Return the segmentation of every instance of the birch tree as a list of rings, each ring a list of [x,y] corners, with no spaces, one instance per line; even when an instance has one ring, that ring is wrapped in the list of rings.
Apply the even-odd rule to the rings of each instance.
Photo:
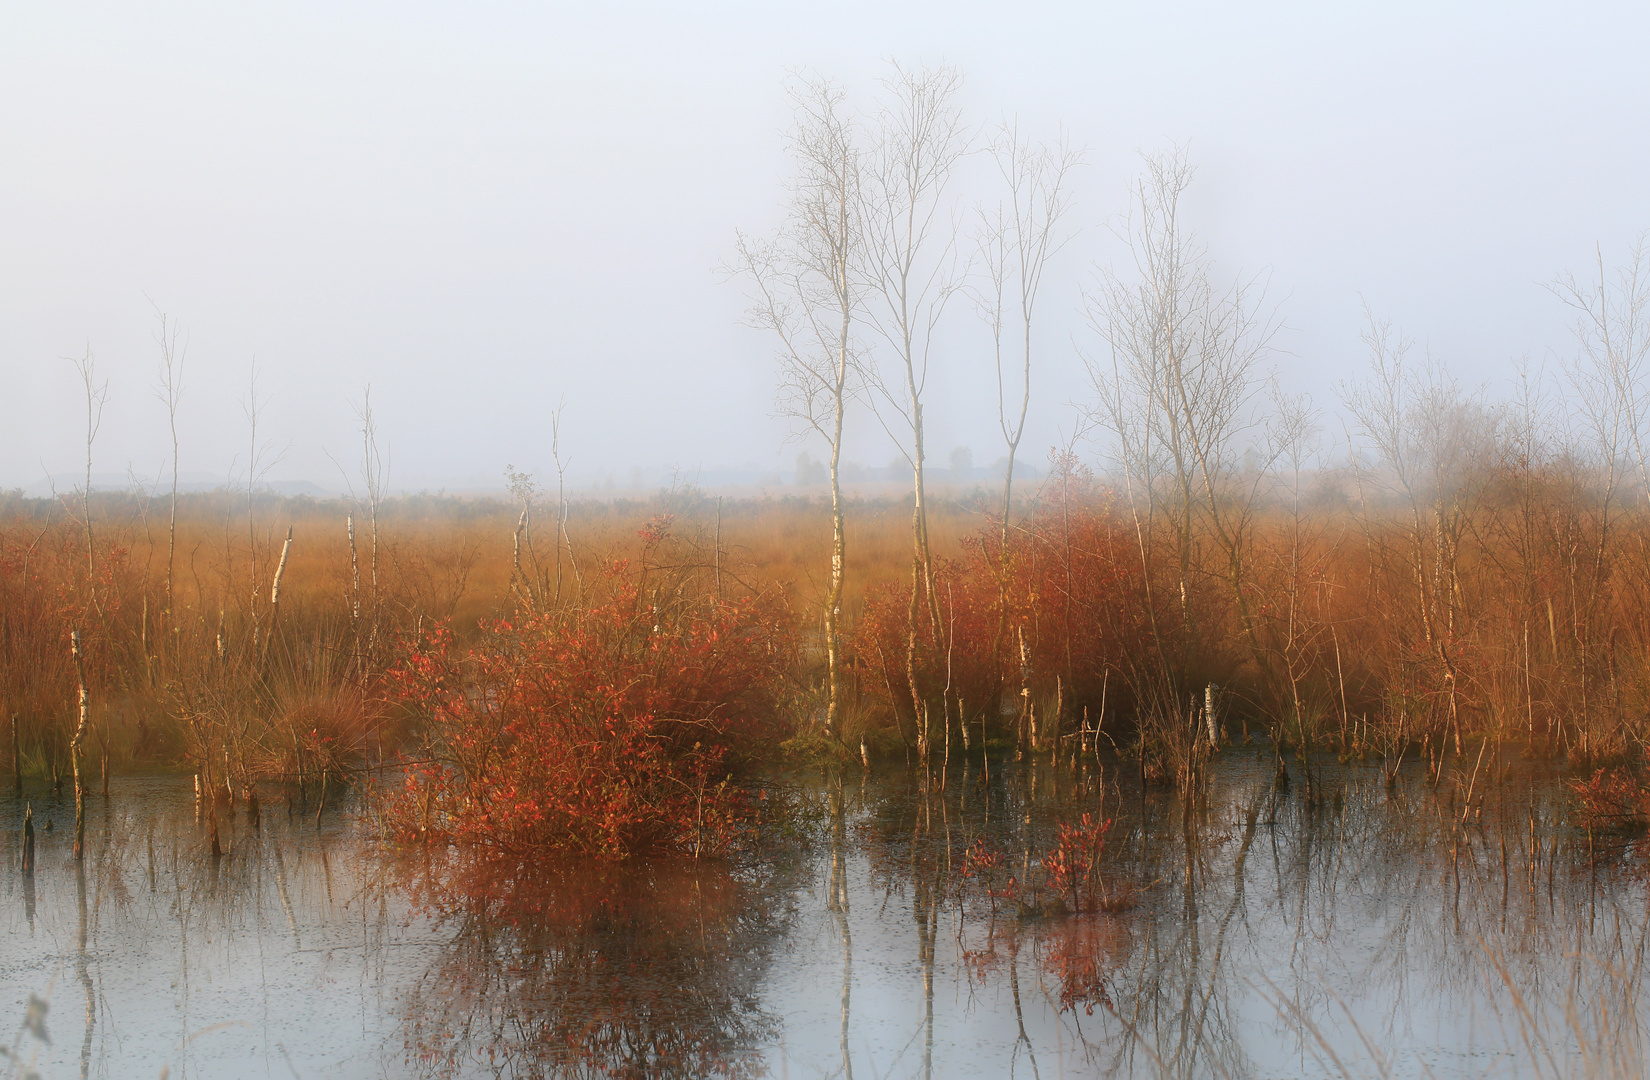
[[[867,321],[882,343],[886,361],[872,371],[879,417],[911,466],[913,486],[913,556],[906,664],[919,733],[919,752],[926,755],[928,739],[926,712],[915,680],[919,612],[926,613],[933,636],[943,636],[929,543],[925,481],[925,439],[924,398],[937,327],[961,280],[955,221],[946,194],[959,160],[970,148],[957,100],[962,83],[961,72],[951,67],[910,70],[897,66],[884,82],[884,96],[875,118],[878,135],[868,157],[859,197],[864,234]]]
[[[177,413],[183,390],[183,369],[187,346],[180,346],[178,326],[168,320],[167,314],[156,309],[159,326],[154,338],[161,349],[161,371],[156,393],[166,408],[172,449],[171,483],[167,547],[165,616],[169,625],[173,614],[179,480],[179,440],[177,422]]]
[[[1222,574],[1252,658],[1264,673],[1268,666],[1244,589],[1249,527],[1256,491],[1243,491],[1238,473],[1237,440],[1257,419],[1254,401],[1261,384],[1259,369],[1278,324],[1266,307],[1262,280],[1253,276],[1217,286],[1208,252],[1182,220],[1182,200],[1195,174],[1183,147],[1145,157],[1146,168],[1133,186],[1129,217],[1119,231],[1133,263],[1132,274],[1103,269],[1084,303],[1088,320],[1107,347],[1108,356],[1089,358],[1089,372],[1099,400],[1096,420],[1113,434],[1136,527],[1143,568],[1149,578],[1151,534],[1160,513],[1168,530],[1180,621],[1180,656],[1171,657],[1154,608],[1152,628],[1166,676],[1183,669],[1194,630],[1191,598],[1197,535],[1204,529],[1225,561]]]
[[[776,236],[765,239],[738,233],[736,271],[751,284],[748,323],[776,334],[780,372],[777,407],[805,433],[818,434],[827,444],[832,527],[831,572],[824,604],[823,631],[827,667],[826,734],[840,739],[843,689],[840,635],[846,562],[845,511],[841,486],[842,451],[846,414],[861,390],[860,352],[856,340],[864,262],[861,183],[862,158],[855,126],[845,111],[843,90],[833,83],[817,80],[793,85],[794,126],[787,143],[795,167],[786,221]]]
[[[1005,198],[982,213],[977,241],[986,283],[977,293],[977,308],[992,335],[1000,429],[1007,449],[1001,502],[998,570],[999,614],[992,654],[1000,665],[1008,618],[1008,557],[1015,466],[1030,405],[1036,307],[1048,263],[1073,236],[1064,223],[1071,206],[1071,174],[1082,163],[1083,155],[1062,141],[1044,146],[1022,138],[1016,124],[1004,121],[988,148],[999,173]]]

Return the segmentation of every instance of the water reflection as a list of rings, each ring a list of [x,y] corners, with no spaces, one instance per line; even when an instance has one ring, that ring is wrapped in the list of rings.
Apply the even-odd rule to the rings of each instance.
[[[990,782],[871,782],[848,808],[860,842],[847,893],[881,917],[853,920],[854,935],[890,937],[893,910],[903,906],[914,926],[891,951],[905,961],[864,972],[852,987],[856,1000],[876,999],[876,1015],[856,1022],[854,1065],[907,1075],[1261,1076],[1266,1075],[1643,1075],[1646,1009],[1641,994],[1646,928],[1642,843],[1568,828],[1564,790],[1552,777],[1506,773],[1467,803],[1470,777],[1429,786],[1416,774],[1389,788],[1377,768],[1319,768],[1310,798],[1276,788],[1270,758],[1226,757],[1197,807],[1139,786],[1096,763],[995,769]],[[1050,916],[1039,860],[1056,846],[1056,827],[1086,810],[1114,815],[1103,873],[1138,889],[1128,910]],[[983,837],[996,848],[1024,891],[1018,904],[999,902],[959,871]],[[792,1024],[786,1061],[822,1062],[824,1050]],[[802,986],[782,983],[769,998],[808,1013]]]
[[[547,867],[490,864],[453,856],[401,866],[401,885],[448,940],[407,995],[405,1038],[410,1059],[423,1074],[446,1076],[480,1065],[501,1075],[582,1077],[757,1076],[766,1072],[759,1049],[774,1038],[779,1020],[762,1006],[759,990],[769,957],[790,916],[789,899],[770,867],[737,870],[715,863]]]
[[[196,1075],[957,1077],[962,1076],[1628,1076],[1645,1072],[1646,839],[1570,827],[1564,788],[1551,777],[1513,770],[1428,784],[1420,771],[1388,787],[1377,766],[1322,767],[1312,784],[1278,790],[1270,755],[1237,750],[1221,759],[1195,806],[1138,785],[1133,772],[1096,761],[952,767],[948,774],[822,772],[787,779],[802,836],[776,855],[727,863],[521,868],[377,847],[346,814],[287,814],[267,800],[259,830],[240,806],[219,815],[226,856],[213,859],[186,781],[129,780],[89,806],[88,859],[80,868],[69,858],[71,808],[34,792],[38,870],[20,874],[22,805],[0,804],[0,1009],[11,1009],[17,1055],[46,1077]],[[1087,895],[1051,879],[1044,860],[1083,813],[1112,821]]]
[[[19,1024],[36,994],[48,1007],[50,1042],[23,1031],[15,1044],[19,1060],[45,1077],[110,1076],[343,1075],[378,1073],[379,1047],[395,1029],[389,1009],[402,977],[397,953],[422,946],[419,926],[406,922],[406,905],[370,906],[379,873],[353,827],[341,819],[290,823],[266,811],[263,830],[253,830],[240,809],[219,818],[226,856],[211,858],[188,778],[113,780],[110,797],[88,796],[87,859],[80,865],[71,858],[72,804],[39,790],[29,793],[40,829],[34,877],[18,872],[23,805],[0,804],[6,835],[0,849],[0,1008]]]

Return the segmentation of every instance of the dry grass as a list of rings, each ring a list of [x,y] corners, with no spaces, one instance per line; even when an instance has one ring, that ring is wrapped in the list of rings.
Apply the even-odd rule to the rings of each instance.
[[[1619,492],[1607,506],[1587,471],[1559,462],[1489,470],[1419,519],[1399,502],[1358,498],[1354,477],[1322,473],[1306,502],[1258,504],[1241,534],[1247,626],[1228,586],[1226,557],[1202,519],[1194,522],[1187,570],[1179,572],[1168,529],[1149,534],[1143,559],[1126,502],[1084,473],[1067,506],[1059,483],[1024,492],[1007,589],[1014,629],[1025,636],[1029,664],[993,645],[1001,564],[985,499],[935,499],[929,526],[959,640],[923,659],[937,702],[953,661],[973,714],[1025,680],[1034,703],[1070,731],[1084,713],[1147,722],[1145,736],[1194,755],[1205,684],[1219,682],[1222,724],[1354,754],[1475,755],[1481,739],[1592,766],[1641,759],[1650,729],[1650,516],[1640,496]],[[345,682],[370,701],[400,642],[443,622],[462,638],[525,603],[571,603],[613,563],[668,573],[679,589],[732,596],[781,591],[804,642],[797,685],[816,683],[818,608],[828,580],[829,509],[821,498],[720,499],[685,487],[642,500],[582,501],[569,505],[570,554],[558,544],[554,506],[537,505],[517,555],[518,506],[497,500],[418,496],[387,500],[378,510],[376,560],[370,516],[349,503],[212,493],[180,500],[172,611],[166,611],[166,500],[96,494],[91,504],[95,557],[88,563],[79,503],[0,499],[0,692],[20,720],[24,757],[42,769],[63,761],[74,681],[64,639],[71,623],[89,640],[97,724],[93,746],[121,762],[222,758],[221,734],[249,712],[269,728],[242,757],[270,773],[302,772],[306,750],[286,730],[330,700],[345,745],[381,747],[391,719],[338,697]],[[912,572],[908,500],[856,498],[849,509],[846,615],[851,650],[879,595],[885,612],[901,610]],[[887,745],[903,679],[864,663],[846,712],[845,741]],[[293,539],[276,611],[270,591],[288,528]],[[674,538],[668,553],[643,538],[665,526]],[[796,706],[803,728],[814,707],[805,691]],[[354,563],[344,522],[355,514]]]
[[[379,721],[362,701],[362,688],[386,668],[400,640],[445,622],[462,638],[487,619],[511,613],[526,599],[515,578],[518,507],[496,500],[418,497],[388,500],[379,507],[375,561],[371,515],[344,502],[260,496],[249,509],[244,495],[222,492],[180,498],[170,611],[166,611],[168,510],[165,500],[99,493],[91,499],[95,578],[88,569],[80,503],[0,498],[1,689],[8,713],[18,713],[24,762],[43,773],[64,759],[73,685],[65,638],[69,625],[90,627],[97,745],[119,764],[221,760],[225,735],[247,713],[266,728],[242,754],[245,770],[286,777],[302,771],[300,730],[358,750],[380,740]],[[778,587],[800,619],[818,604],[829,535],[828,509],[816,499],[723,501],[689,490],[663,492],[651,500],[572,503],[568,528],[573,554],[563,553],[563,601],[577,595],[574,567],[589,581],[617,561],[639,566],[653,558],[640,532],[665,517],[672,520],[674,572],[699,590],[742,596]],[[895,502],[856,505],[850,539],[854,567],[849,611],[857,610],[867,590],[909,578],[909,510]],[[541,604],[553,589],[557,551],[554,509],[538,506],[520,558],[525,574],[538,576]],[[933,529],[938,550],[953,553],[979,518],[958,506],[941,506]],[[271,603],[272,584],[289,528],[292,548],[281,576],[278,611]],[[356,532],[353,564],[346,521],[353,513]]]

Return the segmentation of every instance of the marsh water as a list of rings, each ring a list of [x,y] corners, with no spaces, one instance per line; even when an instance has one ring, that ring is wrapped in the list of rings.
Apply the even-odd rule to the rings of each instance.
[[[1173,792],[1142,788],[1116,761],[959,763],[927,775],[900,768],[777,776],[757,796],[781,821],[760,857],[608,866],[505,866],[380,846],[348,804],[317,814],[267,791],[257,828],[242,805],[219,812],[226,855],[212,858],[189,778],[116,779],[107,799],[89,794],[87,857],[71,860],[73,800],[30,787],[40,843],[32,880],[17,870],[22,803],[5,796],[0,881],[0,1010],[6,1010],[8,1069],[48,1077],[774,1076],[778,1077],[1489,1076],[1640,1074],[1644,1063],[1645,854],[1639,837],[1576,829],[1562,783],[1514,763],[1429,781],[1407,770],[1389,787],[1376,765],[1321,763],[1280,790],[1269,751],[1241,748],[1217,758],[1204,795],[1188,807]],[[1075,912],[1053,903],[1039,861],[1082,814],[1112,822],[1100,862],[1105,902]],[[994,871],[969,864],[970,849],[1001,858]]]

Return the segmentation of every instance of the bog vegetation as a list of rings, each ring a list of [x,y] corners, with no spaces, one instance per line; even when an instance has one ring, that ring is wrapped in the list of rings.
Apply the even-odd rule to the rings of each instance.
[[[751,321],[778,345],[782,410],[829,451],[824,473],[803,497],[723,499],[680,485],[641,502],[575,500],[510,469],[512,501],[388,495],[369,403],[364,406],[358,495],[334,502],[275,498],[259,486],[256,420],[244,486],[196,495],[171,488],[94,493],[89,480],[105,391],[85,358],[87,482],[55,498],[0,501],[0,685],[12,727],[13,777],[88,787],[112,768],[184,767],[198,774],[208,808],[279,782],[319,813],[344,785],[368,784],[385,835],[515,853],[719,853],[748,840],[763,798],[754,770],[782,759],[890,757],[940,771],[953,756],[1120,753],[1146,778],[1195,794],[1207,761],[1231,743],[1258,739],[1275,750],[1280,781],[1313,781],[1303,750],[1423,765],[1435,782],[1453,758],[1466,788],[1515,753],[1566,759],[1588,814],[1641,824],[1650,810],[1642,772],[1650,721],[1650,451],[1650,265],[1642,248],[1621,268],[1551,286],[1577,319],[1574,355],[1549,369],[1519,368],[1506,391],[1469,391],[1375,317],[1365,335],[1369,366],[1344,382],[1333,418],[1270,380],[1266,361],[1279,318],[1255,279],[1219,279],[1180,210],[1193,171],[1180,150],[1147,158],[1120,233],[1133,253],[1128,272],[1096,271],[1085,294],[1092,394],[1081,412],[1083,438],[1050,451],[1040,481],[1014,483],[1036,367],[1071,361],[1042,348],[1034,327],[1043,274],[1069,238],[1069,179],[1083,155],[1002,129],[983,148],[999,170],[1003,197],[968,229],[952,226],[952,172],[975,144],[956,107],[956,72],[896,70],[877,109],[860,115],[832,84],[799,84],[788,223],[772,237],[739,236],[731,273],[751,295]],[[927,466],[924,402],[936,326],[971,306],[996,357],[1005,472],[997,485],[936,487]],[[873,409],[911,464],[905,497],[857,495],[842,482],[845,417]],[[182,373],[175,329],[161,328],[163,391],[175,429]]]

